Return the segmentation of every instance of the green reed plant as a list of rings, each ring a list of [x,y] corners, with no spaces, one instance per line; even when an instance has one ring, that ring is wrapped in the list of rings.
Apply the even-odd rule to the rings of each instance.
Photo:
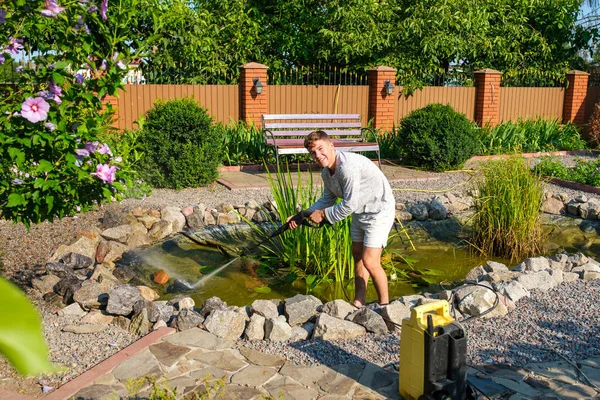
[[[557,120],[537,119],[518,120],[517,122],[508,121],[493,127],[487,126],[479,130],[479,136],[481,148],[480,154],[500,154],[524,152],[531,152],[565,150],[577,150],[586,148],[586,144],[579,134],[579,129],[576,125],[569,123],[562,125]]]
[[[472,245],[486,256],[497,256],[514,260],[538,254],[542,248],[542,232],[539,214],[543,194],[542,179],[538,174],[532,173],[521,157],[516,156],[507,159],[489,162],[483,167],[481,179],[476,184],[478,195],[475,200],[475,206],[476,212],[473,219],[472,238]]]
[[[288,231],[266,244],[266,248],[273,264],[281,261],[290,268],[289,272],[305,280],[309,290],[315,287],[320,283],[332,278],[337,281],[342,281],[354,278],[354,271],[351,247],[350,227],[351,217],[337,223],[334,227],[324,226],[319,229],[302,226],[298,229]],[[294,187],[294,180],[288,166],[285,171],[278,170],[275,179],[269,172],[269,181],[279,219],[282,221],[313,204],[322,194],[323,188],[313,186],[313,173],[308,174],[308,182],[303,182],[299,168],[295,179],[297,183]]]

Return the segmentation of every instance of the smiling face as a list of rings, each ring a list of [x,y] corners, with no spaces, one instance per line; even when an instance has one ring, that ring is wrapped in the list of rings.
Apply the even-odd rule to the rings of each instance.
[[[332,142],[327,139],[320,139],[311,143],[308,150],[314,160],[320,164],[324,168],[328,168],[333,171],[335,169],[336,153],[335,149]]]

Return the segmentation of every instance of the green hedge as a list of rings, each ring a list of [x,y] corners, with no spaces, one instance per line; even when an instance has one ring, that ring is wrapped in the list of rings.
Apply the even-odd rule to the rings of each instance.
[[[398,136],[406,161],[418,167],[435,171],[443,171],[461,167],[467,159],[475,155],[478,148],[478,140],[474,124],[468,120],[466,116],[454,110],[449,106],[440,104],[431,104],[421,109],[415,110],[401,121]]]
[[[154,187],[179,188],[203,186],[216,180],[218,176],[217,168],[222,159],[223,151],[221,138],[213,125],[211,117],[193,99],[178,99],[165,102],[159,101],[147,112],[140,139],[145,153],[141,161],[141,172],[146,180]]]

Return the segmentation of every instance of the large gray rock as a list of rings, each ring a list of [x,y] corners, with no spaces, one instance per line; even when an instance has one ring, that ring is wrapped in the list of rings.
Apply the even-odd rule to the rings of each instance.
[[[158,241],[168,236],[173,232],[173,228],[171,222],[164,220],[160,220],[154,224],[150,230],[149,229],[148,235],[152,241]]]
[[[547,270],[536,272],[525,274],[521,274],[517,279],[518,282],[522,284],[525,288],[529,290],[536,289],[543,290],[547,290],[555,286],[555,282]]]
[[[413,219],[419,221],[423,221],[427,219],[429,215],[428,213],[428,209],[427,205],[420,203],[412,205],[408,208],[408,212],[410,212],[412,216]]]
[[[357,308],[351,304],[341,299],[337,299],[332,301],[328,302],[324,305],[323,304],[322,312],[330,315],[336,318],[344,319],[350,314],[357,310]]]
[[[108,251],[104,257],[103,262],[113,262],[121,258],[123,253],[128,250],[128,246],[124,244],[115,241],[107,242]]]
[[[311,295],[304,295],[298,294],[293,297],[285,300],[285,312],[288,322],[291,326],[300,325],[310,320],[315,316],[322,305],[322,301]]]
[[[557,215],[566,213],[566,208],[564,204],[561,200],[552,197],[548,197],[543,203],[541,208],[542,212]]]
[[[266,320],[265,325],[265,339],[273,341],[285,341],[291,338],[292,334],[292,328],[286,321],[285,316],[282,315],[275,318],[271,318]]]
[[[429,205],[428,210],[428,214],[429,218],[436,220],[442,220],[447,218],[448,216],[448,212],[445,206],[440,200],[436,198]]]
[[[201,310],[201,314],[205,317],[215,310],[228,310],[229,308],[225,302],[223,301],[218,297],[214,296],[206,300],[203,305]]]
[[[156,322],[161,320],[165,322],[169,321],[174,311],[174,307],[172,305],[168,305],[164,302],[156,301],[150,304],[148,308],[148,318],[150,322]]]
[[[484,268],[483,266],[477,266],[469,271],[466,276],[465,279],[467,281],[471,281],[478,282],[487,272]]]
[[[241,309],[230,309],[226,310],[213,310],[206,318],[204,325],[208,332],[209,332],[220,338],[231,340],[236,340],[240,338],[244,331],[246,322],[248,318],[246,312]]]
[[[94,232],[84,234],[73,243],[69,245],[63,245],[59,246],[57,250],[53,254],[49,261],[54,262],[58,261],[62,256],[68,253],[75,253],[83,255],[88,257],[91,259],[95,259],[95,255],[97,246],[100,241],[100,235]]]
[[[503,294],[513,302],[515,303],[524,297],[529,297],[530,293],[520,282],[516,281],[511,281],[502,287],[501,293]]]
[[[507,272],[509,271],[508,267],[505,264],[493,261],[492,261],[487,260],[485,266],[483,266],[486,272],[491,273],[500,273]]]
[[[394,301],[388,305],[382,306],[381,310],[381,314],[384,319],[389,331],[392,331],[396,328],[400,328],[402,324],[402,320],[406,318],[410,318],[411,312],[411,306],[406,305],[399,301]]]
[[[272,301],[268,300],[256,300],[251,304],[251,309],[253,313],[263,316],[265,319],[278,318],[279,314],[277,307]]]
[[[485,288],[477,286],[473,290],[473,291],[460,300],[458,307],[459,311],[463,314],[466,314],[470,316],[478,316],[489,310],[494,306],[496,299],[494,292]],[[502,307],[501,303],[498,303],[496,310]],[[504,306],[504,314],[508,313]]]
[[[548,258],[544,257],[535,257],[531,258],[527,258],[520,264],[513,269],[513,271],[528,272],[537,272],[551,269]]]
[[[122,225],[104,230],[101,234],[103,238],[109,241],[114,241],[119,242],[125,244],[127,243],[127,239],[131,231],[131,226],[128,224]]]
[[[186,221],[185,216],[181,213],[181,209],[177,207],[172,206],[168,206],[161,209],[161,219],[170,222],[172,226],[172,232],[175,233],[181,231],[185,227]]]
[[[84,310],[99,309],[102,305],[106,305],[108,301],[108,294],[111,289],[117,285],[109,280],[107,280],[100,283],[93,281],[86,281],[86,284],[81,286],[74,294],[73,297],[74,301],[78,303]]]
[[[265,324],[266,320],[264,316],[254,313],[250,318],[250,320],[247,325],[244,332],[244,338],[251,341],[258,340],[263,340],[265,336]]]
[[[325,340],[352,339],[353,338],[364,335],[366,333],[366,329],[362,326],[350,321],[338,319],[322,312],[317,319],[314,332],[313,333],[313,338],[319,338]]]
[[[131,227],[131,231],[127,239],[127,245],[131,248],[139,247],[145,245],[152,243],[152,240],[148,234],[147,228],[140,222],[135,222],[130,225]]]
[[[363,307],[348,316],[347,319],[364,327],[369,332],[377,334],[384,334],[388,332],[388,328],[384,320],[381,315],[367,307]]]
[[[307,322],[301,326],[296,326],[292,327],[292,335],[290,339],[291,341],[295,341],[306,340],[310,338],[314,332],[315,324],[311,322]]]
[[[175,326],[178,331],[183,331],[197,327],[205,321],[203,317],[198,313],[192,310],[188,309],[183,309],[178,314],[175,322]]]
[[[60,280],[59,276],[48,274],[50,275],[45,275],[40,278],[36,278],[32,279],[32,284],[33,288],[39,291],[43,295],[48,293],[52,293],[54,287]]]
[[[121,315],[126,316],[132,313],[134,304],[138,301],[143,299],[138,289],[132,286],[124,284],[115,287],[110,290],[106,311],[111,314],[116,315]]]
[[[187,224],[190,228],[195,230],[204,228],[204,221],[203,223],[204,216],[204,212],[203,210],[195,209],[193,213],[187,216],[186,219]]]

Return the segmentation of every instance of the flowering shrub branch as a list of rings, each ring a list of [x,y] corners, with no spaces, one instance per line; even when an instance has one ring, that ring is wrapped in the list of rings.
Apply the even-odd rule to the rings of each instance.
[[[135,38],[137,15],[146,11],[140,0],[105,0],[14,0],[0,4],[0,63],[25,52],[32,57],[32,63],[20,70],[18,84],[0,84],[0,209],[1,217],[28,225],[69,215],[80,210],[86,210],[98,203],[119,200],[127,185],[133,185],[134,177],[130,168],[121,168],[124,160],[110,149],[109,145],[101,142],[110,126],[113,114],[111,104],[102,104],[105,95],[119,95],[128,62],[143,55],[150,41],[140,41]]]

